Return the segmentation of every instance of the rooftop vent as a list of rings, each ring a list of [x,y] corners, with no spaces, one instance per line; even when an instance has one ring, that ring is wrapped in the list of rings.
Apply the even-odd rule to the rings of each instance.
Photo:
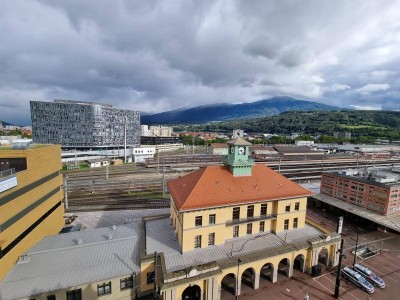
[[[77,239],[77,245],[82,245],[83,244],[83,240],[81,239]]]
[[[12,142],[12,149],[16,150],[19,149],[28,149],[31,143],[31,141],[17,140],[16,140]]]
[[[114,231],[116,231],[117,227],[116,225],[112,225],[111,229]]]
[[[17,264],[21,264],[28,263],[30,261],[30,257],[26,254],[25,255],[19,256],[17,263]]]
[[[108,234],[107,236],[108,240],[112,240],[113,238],[112,234]]]
[[[345,170],[341,170],[337,172],[340,174],[350,176],[359,175],[359,171],[356,169],[349,169]]]

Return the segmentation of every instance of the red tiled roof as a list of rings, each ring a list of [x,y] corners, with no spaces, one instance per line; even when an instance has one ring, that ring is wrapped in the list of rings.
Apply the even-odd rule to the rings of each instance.
[[[280,199],[295,197],[300,197],[312,195],[312,193],[278,173],[263,165],[255,165],[252,169],[252,175],[248,176],[234,177],[228,167],[224,166],[210,166],[169,182],[168,186],[171,194],[176,206],[179,210],[188,210],[206,208],[247,203]]]
[[[228,144],[224,143],[211,143],[211,147],[215,149],[218,148],[228,148]]]

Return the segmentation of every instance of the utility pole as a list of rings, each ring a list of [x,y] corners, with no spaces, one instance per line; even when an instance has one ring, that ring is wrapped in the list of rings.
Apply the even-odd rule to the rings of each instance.
[[[165,196],[165,171],[164,158],[163,160],[163,176],[162,183],[163,195],[163,199]]]
[[[157,175],[159,175],[159,149],[156,149],[157,155]]]
[[[194,155],[194,150],[195,142],[195,138],[193,135],[192,140],[192,148],[193,146],[192,151],[192,155]]]
[[[158,299],[157,298],[157,253],[155,250],[154,255],[154,296],[153,294],[154,300]]]
[[[68,177],[66,176],[64,179],[64,201],[65,209],[66,211],[69,207],[68,202],[68,188],[67,181]]]
[[[335,293],[334,295],[337,300],[339,297],[340,282],[341,276],[341,270],[342,260],[345,255],[343,255],[343,249],[344,239],[341,239],[341,243],[339,251],[339,260],[337,274],[336,278]]]
[[[124,120],[124,163],[127,163],[126,146],[127,140],[126,133],[127,135],[127,118],[125,115]]]

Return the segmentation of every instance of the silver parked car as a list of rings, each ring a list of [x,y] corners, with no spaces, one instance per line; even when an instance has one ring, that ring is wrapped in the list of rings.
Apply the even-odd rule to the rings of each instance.
[[[359,272],[362,275],[370,282],[374,284],[380,288],[384,288],[385,287],[385,283],[382,279],[369,269],[366,267],[360,264],[355,264],[354,267],[355,271]]]
[[[354,270],[349,267],[345,267],[342,271],[342,276],[351,282],[355,285],[359,287],[363,290],[369,293],[373,293],[374,292],[374,288],[372,284],[367,281],[361,274]]]

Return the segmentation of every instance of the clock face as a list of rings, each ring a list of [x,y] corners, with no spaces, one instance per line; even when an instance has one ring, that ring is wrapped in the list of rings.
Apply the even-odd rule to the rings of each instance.
[[[234,152],[234,147],[231,147],[230,150],[231,154],[235,153]]]
[[[243,147],[239,147],[238,149],[238,153],[242,155],[245,154],[245,148]]]

